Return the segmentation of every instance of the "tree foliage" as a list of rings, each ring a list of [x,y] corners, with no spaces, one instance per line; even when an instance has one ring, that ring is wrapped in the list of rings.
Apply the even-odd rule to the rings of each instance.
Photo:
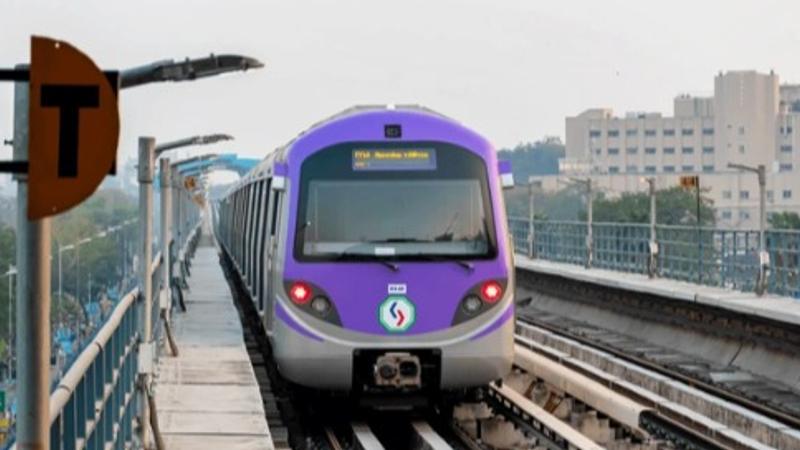
[[[558,160],[564,156],[565,152],[565,148],[558,140],[552,140],[539,141],[532,143],[523,143],[519,144],[512,149],[503,149],[498,152],[498,159],[511,161],[514,178],[520,183],[526,183],[531,175],[539,175],[558,174]]]
[[[595,200],[593,214],[594,222],[609,222],[644,223],[649,222],[650,206],[649,194],[642,192],[631,193],[627,192],[618,197],[610,198],[601,197]],[[656,211],[657,223],[665,225],[697,225],[697,199],[696,192],[677,187],[656,191]],[[701,192],[700,201],[700,224],[710,226],[714,224],[715,220],[713,209],[713,202]],[[581,217],[585,217],[584,211]]]
[[[777,212],[772,214],[768,219],[770,227],[776,229],[800,229],[800,215],[794,212],[790,212]]]
[[[601,192],[596,194],[593,206],[593,222],[649,223],[650,205],[649,194],[642,192],[624,193],[617,197],[608,197]],[[580,187],[572,185],[556,192],[538,192],[534,194],[534,209],[537,220],[587,220],[586,195]],[[657,223],[667,225],[696,225],[697,205],[695,193],[678,187],[656,191]],[[528,187],[521,186],[506,193],[506,206],[510,216],[528,217]],[[714,224],[713,202],[705,195],[701,195],[700,215],[702,224],[709,226]]]
[[[95,236],[100,232],[134,217],[137,211],[136,199],[119,190],[105,189],[95,193],[89,200],[72,210],[55,218],[52,225],[53,240],[51,274],[53,297],[52,313],[54,321],[61,314],[61,318],[73,318],[82,311],[75,298],[79,281],[82,302],[88,301],[89,276],[95,293],[107,288],[117,287],[121,278],[122,243],[127,240],[126,247],[135,252],[135,237],[138,229],[132,226],[103,238],[98,238],[80,246],[80,280],[78,276],[78,258],[74,250],[63,252],[62,268],[65,302],[58,302],[58,245],[67,246],[85,238]],[[0,221],[0,274],[5,274],[16,261],[16,237],[14,227]],[[0,281],[0,348],[0,352],[4,350],[8,334],[9,304],[9,276],[1,276]],[[16,279],[13,279],[12,292],[16,298]],[[63,315],[58,310],[59,304],[63,305]],[[4,203],[14,204],[10,199]]]

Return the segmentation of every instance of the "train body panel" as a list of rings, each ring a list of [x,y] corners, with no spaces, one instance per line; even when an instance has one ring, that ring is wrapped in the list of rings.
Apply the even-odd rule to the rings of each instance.
[[[453,120],[422,110],[369,109],[341,115],[318,125],[274,153],[232,189],[216,209],[218,238],[238,269],[263,317],[281,373],[293,382],[315,388],[339,390],[376,390],[453,389],[482,385],[503,375],[511,366],[513,347],[513,268],[496,153],[486,140]]]

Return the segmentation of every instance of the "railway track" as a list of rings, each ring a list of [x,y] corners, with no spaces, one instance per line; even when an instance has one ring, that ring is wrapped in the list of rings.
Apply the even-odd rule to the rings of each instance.
[[[525,308],[518,313],[521,321],[613,355],[624,360],[687,384],[717,397],[749,409],[771,419],[781,422],[791,427],[800,429],[800,395],[777,383],[730,367],[724,367],[665,348],[646,343],[615,332],[572,320],[531,308]]]
[[[606,387],[613,393],[625,396],[645,408],[637,417],[638,427],[643,431],[681,446],[693,446],[699,448],[800,448],[800,434],[794,424],[796,417],[789,415],[789,420],[782,422],[775,419],[784,417],[785,413],[765,415],[760,412],[770,410],[769,405],[752,405],[752,400],[704,381],[659,365],[636,354],[612,347],[602,341],[589,338],[583,332],[595,337],[598,329],[587,330],[587,325],[571,323],[573,328],[555,325],[552,316],[545,320],[538,319],[530,309],[524,309],[518,313],[517,337],[517,359],[530,352],[539,360],[539,373],[544,364],[552,364],[583,377],[586,383],[593,382]],[[544,313],[537,317],[549,317]]]
[[[428,411],[426,415],[397,413],[365,415],[349,406],[345,398],[331,407],[320,406],[294,391],[281,380],[271,360],[269,344],[261,331],[257,316],[246,310],[249,302],[238,302],[245,331],[245,340],[261,390],[265,411],[276,448],[313,449],[463,449],[476,450],[532,448],[547,450],[613,448],[619,450],[648,450],[678,448],[707,449],[798,448],[791,439],[800,435],[786,426],[776,429],[774,419],[768,418],[751,430],[759,434],[760,442],[748,437],[749,433],[699,414],[671,399],[660,397],[643,386],[626,381],[605,362],[612,360],[623,363],[628,372],[640,374],[649,370],[650,365],[636,365],[635,358],[627,357],[622,350],[612,353],[590,339],[580,339],[550,322],[543,325],[528,317],[524,311],[519,314],[515,371],[501,383],[488,386],[481,403],[458,405],[453,412]],[[244,298],[237,283],[231,282],[235,297]],[[664,380],[668,380],[664,372],[650,371]],[[681,384],[681,378],[675,377],[670,383]],[[724,404],[739,406],[723,399]],[[710,398],[710,392],[698,391]]]
[[[481,447],[472,447],[460,437],[450,433],[443,434],[427,420],[412,418],[405,419],[400,417],[396,417],[390,420],[379,419],[370,421],[355,420],[338,426],[324,426],[325,437],[330,450],[379,450],[383,449],[438,450],[485,449]]]

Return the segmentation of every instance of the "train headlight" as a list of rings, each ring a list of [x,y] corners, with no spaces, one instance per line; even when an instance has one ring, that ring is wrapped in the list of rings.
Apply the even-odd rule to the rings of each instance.
[[[471,315],[475,314],[481,309],[482,305],[482,300],[478,296],[474,295],[467,295],[462,301],[462,309],[467,313]]]
[[[307,303],[311,298],[312,292],[312,288],[306,283],[299,281],[293,283],[289,289],[289,295],[294,303],[299,305],[303,305]]]
[[[492,280],[484,283],[481,287],[481,295],[484,301],[488,303],[494,303],[498,301],[502,298],[503,293],[503,289],[501,285],[496,281]]]
[[[331,307],[330,301],[326,297],[322,296],[315,296],[311,301],[310,305],[312,310],[313,310],[320,315],[324,315],[327,314]]]

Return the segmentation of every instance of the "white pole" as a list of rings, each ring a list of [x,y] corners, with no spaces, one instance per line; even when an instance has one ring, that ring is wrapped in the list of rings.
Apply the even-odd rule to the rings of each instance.
[[[150,352],[150,348],[152,336],[152,279],[150,275],[150,268],[152,261],[153,183],[153,172],[155,149],[155,139],[148,137],[139,137],[139,163],[138,180],[140,185],[139,200],[139,218],[140,234],[142,238],[140,252],[139,274],[143,303],[141,323],[142,341],[144,345],[140,345],[140,352]],[[140,411],[141,427],[140,431],[141,445],[148,447],[149,435],[150,412],[148,407],[147,392],[150,381],[149,372],[140,371]],[[146,354],[146,359],[151,356]]]

